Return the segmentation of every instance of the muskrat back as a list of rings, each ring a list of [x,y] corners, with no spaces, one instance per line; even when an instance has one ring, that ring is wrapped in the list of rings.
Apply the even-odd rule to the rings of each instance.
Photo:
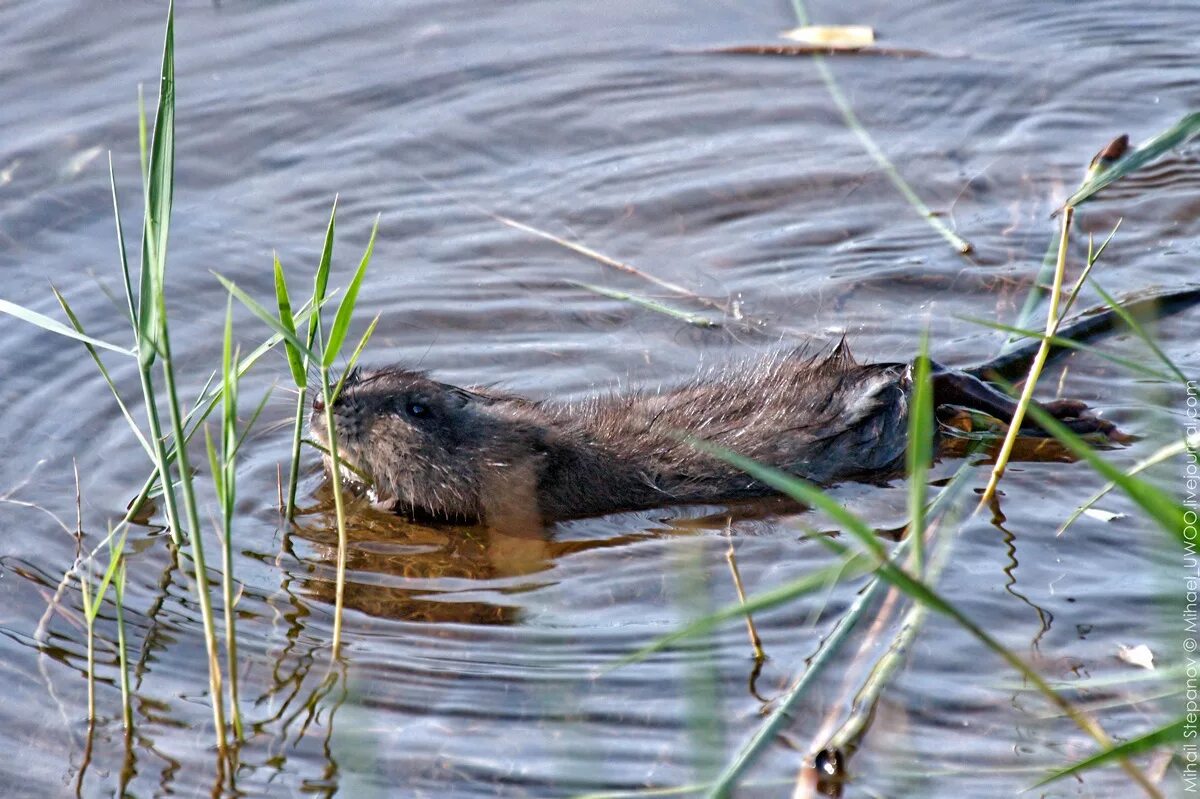
[[[906,444],[912,377],[909,363],[858,364],[843,343],[826,355],[813,357],[800,350],[777,353],[746,364],[713,368],[674,388],[599,395],[577,402],[540,401],[486,389],[462,389],[397,366],[350,374],[333,409],[340,455],[372,484],[378,500],[394,509],[446,520],[531,523],[673,504],[712,502],[770,494],[773,490],[720,459],[698,450],[686,440],[696,438],[822,485],[846,479],[891,477],[902,465]],[[999,415],[1012,409],[1010,400],[969,375],[935,367],[935,394]],[[1061,417],[1080,416],[1082,403],[1058,403],[1047,407]],[[324,415],[313,411],[313,434],[325,444]],[[1083,429],[1107,429],[1106,424],[1086,416]]]

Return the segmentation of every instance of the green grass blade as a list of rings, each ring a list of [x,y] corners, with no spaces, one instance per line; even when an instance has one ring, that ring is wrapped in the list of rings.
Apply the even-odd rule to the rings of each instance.
[[[373,226],[368,244],[358,268],[345,292],[337,310],[328,338],[324,347],[322,364],[324,368],[329,369],[338,355],[345,340],[357,300],[358,293],[373,252],[379,224],[378,215]]]
[[[1118,761],[1150,750],[1160,746],[1178,744],[1184,741],[1187,727],[1187,719],[1182,717],[1175,721],[1137,737],[1108,748],[1070,766],[1056,771],[1031,786],[1027,790],[1033,790],[1064,777],[1102,766],[1113,764]]]
[[[1068,206],[1075,207],[1091,198],[1106,187],[1155,160],[1167,152],[1187,142],[1200,133],[1200,112],[1194,112],[1185,116],[1174,125],[1130,152],[1107,169],[1097,173],[1085,182],[1064,204],[1064,208]]]
[[[874,559],[878,576],[909,597],[949,617],[990,650],[1023,675],[1044,696],[1103,746],[1111,746],[1111,740],[1100,726],[1052,689],[1024,660],[1007,648],[933,589],[911,575],[890,559],[870,528],[856,516],[812,484],[781,471],[776,470],[702,441],[687,439],[691,445],[702,451],[726,461],[758,480],[795,499],[824,512],[841,525]],[[745,751],[722,775],[709,795],[715,797],[728,797],[740,775],[749,765],[749,753]],[[1122,760],[1121,766],[1142,786],[1150,786],[1146,777],[1129,761]]]
[[[137,356],[133,351],[96,338],[85,335],[51,318],[8,301],[0,298],[0,313],[5,313],[41,328],[47,331],[110,351],[131,357]]]
[[[1186,527],[1184,507],[1170,495],[1147,481],[1126,474],[1102,458],[1076,434],[1035,404],[1030,404],[1028,411],[1042,428],[1048,431],[1074,455],[1087,463],[1104,478],[1115,484],[1166,531],[1181,544],[1185,544],[1184,531]]]
[[[155,285],[161,287],[164,283],[169,225],[173,200],[175,111],[174,46],[174,16],[172,7],[167,23],[162,61],[160,93],[154,126],[154,138],[152,143],[148,174],[148,192],[149,230],[155,270]]]
[[[347,364],[346,368],[344,369],[334,390],[331,394],[331,398],[335,401],[340,395],[342,388],[347,377],[351,372],[356,364],[362,352],[373,333],[381,317],[381,314],[377,314],[372,321],[360,339]]]
[[[909,491],[908,501],[910,521],[908,535],[914,542],[914,566],[918,575],[923,574],[925,561],[924,544],[926,517],[927,474],[932,458],[934,411],[932,398],[931,367],[928,355],[929,336],[927,330],[922,336],[919,353],[913,372],[913,394],[910,402],[907,457]]]
[[[1189,450],[1200,450],[1200,435],[1174,443],[1161,448],[1146,458],[1139,461],[1124,474],[1132,477],[1153,466],[1185,453]],[[1066,521],[1057,530],[1056,535],[1061,535],[1085,512],[1109,493],[1116,488],[1116,484],[1110,481],[1072,512]]]
[[[272,392],[269,390],[264,393],[263,397],[247,421],[242,430],[241,435],[237,439],[230,455],[231,459],[236,456],[257,420],[266,406]]]
[[[101,374],[116,401],[120,411],[139,442],[152,461],[156,459],[156,454],[122,399],[108,371],[94,346],[85,342],[84,345]],[[51,289],[71,324],[74,329],[81,334],[85,334],[83,327],[64,296],[52,284]]]
[[[338,196],[335,197],[323,244],[321,257],[314,278],[314,291],[311,301],[314,306],[319,307],[324,304],[327,291],[328,279],[330,271],[335,234],[335,225],[338,201]],[[317,330],[317,317],[309,320],[306,339],[309,350],[313,347]]]
[[[222,375],[223,409],[222,418],[223,440],[227,443],[223,451],[226,456],[230,453],[228,444],[235,436],[237,419],[236,414],[238,381],[235,376],[234,363],[232,321],[232,306],[233,298],[231,294],[227,298],[227,310],[224,329],[222,352]]]
[[[596,285],[578,281],[570,280],[567,283],[596,294],[621,301],[628,302],[654,312],[663,314],[698,327],[720,327],[722,323],[704,316],[676,308],[666,303],[641,295],[609,289]]]
[[[137,303],[133,293],[122,221],[120,213],[117,187],[111,152],[108,157],[109,165],[110,183],[120,263],[127,306],[127,311],[133,329],[137,335],[141,329],[138,323],[138,315]],[[141,94],[139,88],[139,105],[141,102]]]
[[[211,435],[208,425],[203,425],[206,450],[218,504],[224,506],[224,471],[220,468],[219,456]]]
[[[226,289],[253,313],[275,331],[284,341],[289,342],[305,357],[314,362],[319,362],[318,358],[312,353],[308,346],[298,338],[296,334],[290,331],[272,314],[264,307],[238,287],[236,284],[219,274],[213,273]]]
[[[159,316],[166,265],[166,253],[173,196],[175,111],[174,50],[174,16],[172,3],[169,10],[163,52],[159,97],[151,143],[145,195],[145,214],[142,242],[142,265],[139,298],[139,338],[154,345],[141,350],[141,358],[151,360],[158,347],[158,336],[162,326]]]
[[[93,622],[103,601],[105,595],[118,567],[126,540],[128,527],[114,546],[110,544],[110,556],[107,568],[96,591],[93,603],[87,610],[89,624]]]
[[[955,315],[958,319],[1022,337],[1043,340],[1048,339],[1054,347],[1072,349],[1091,354],[1147,377],[1166,383],[1175,383],[1174,376],[1147,366],[1139,362],[1114,355],[1093,345],[1058,336],[1047,337],[1043,331],[1033,330],[966,315]]]
[[[887,552],[877,538],[873,529],[831,497],[811,483],[788,473],[764,466],[750,459],[704,441],[688,437],[687,443],[699,450],[727,462],[774,489],[826,514],[854,536],[857,541],[878,561],[886,561]]]
[[[1189,380],[1146,331],[1136,318],[1113,297],[1101,287],[1096,280],[1092,279],[1091,284],[1104,301],[1130,329],[1176,377],[1178,381],[1186,385]]]
[[[274,272],[277,304],[280,322],[294,337],[298,339],[285,277],[277,254],[274,258]],[[307,387],[307,380],[306,371],[302,355],[290,342],[285,341],[286,354],[295,385],[302,389]]]

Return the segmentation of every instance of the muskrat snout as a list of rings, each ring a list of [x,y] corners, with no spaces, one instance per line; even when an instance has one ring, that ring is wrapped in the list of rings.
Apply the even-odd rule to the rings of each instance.
[[[324,411],[325,405],[324,400],[319,396],[315,396],[312,404],[314,413],[320,413]]]

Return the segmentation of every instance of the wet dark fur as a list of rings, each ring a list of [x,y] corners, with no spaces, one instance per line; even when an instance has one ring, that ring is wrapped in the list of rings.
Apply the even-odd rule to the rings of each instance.
[[[756,361],[705,371],[680,387],[604,395],[573,403],[537,401],[486,389],[462,389],[397,366],[349,376],[334,409],[341,454],[373,483],[378,500],[396,510],[438,518],[523,527],[544,521],[680,503],[713,502],[770,494],[770,489],[722,461],[699,452],[680,438],[688,435],[822,484],[857,478],[882,479],[900,470],[906,446],[911,372],[909,364],[858,364],[844,344],[824,356],[812,357],[801,350],[777,353]],[[1013,400],[983,381],[1014,376],[1027,370],[1040,342],[1030,339],[984,365],[961,371],[933,365],[934,403],[963,406],[1007,420],[1015,408]],[[1114,441],[1130,441],[1111,424],[1088,413],[1083,403],[1063,399],[1040,406],[1079,434],[1102,433]],[[1125,311],[1156,318],[1188,308],[1200,300],[1200,287],[1189,286],[1166,293],[1144,295],[1124,303]],[[1112,331],[1122,320],[1111,308],[1084,313],[1059,331],[1059,337],[1086,340]],[[313,434],[324,443],[324,415],[315,403],[312,424]]]
[[[679,503],[714,501],[770,494],[770,489],[720,460],[703,454],[679,438],[687,434],[821,484],[894,472],[904,461],[911,368],[906,364],[857,364],[844,345],[815,359],[801,352],[778,353],[745,366],[732,365],[707,371],[672,389],[600,396],[575,403],[536,401],[486,390],[468,390],[443,384],[403,368],[387,368],[351,376],[334,408],[342,457],[372,480],[379,499],[396,509],[449,519],[494,521],[499,516],[534,514],[543,521]],[[324,415],[313,413],[313,432],[324,441]]]

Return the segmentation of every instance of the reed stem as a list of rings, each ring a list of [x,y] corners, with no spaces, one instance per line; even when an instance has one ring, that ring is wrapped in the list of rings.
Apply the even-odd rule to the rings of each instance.
[[[1068,205],[1061,217],[1061,225],[1058,252],[1048,304],[1046,330],[1036,353],[1004,441],[979,504],[981,509],[994,498],[998,485],[1004,474],[1036,387],[1037,381],[1043,369],[1051,348],[1050,338],[1057,332],[1059,321],[1059,306],[1065,274],[1070,227],[1073,219],[1074,208]]]

